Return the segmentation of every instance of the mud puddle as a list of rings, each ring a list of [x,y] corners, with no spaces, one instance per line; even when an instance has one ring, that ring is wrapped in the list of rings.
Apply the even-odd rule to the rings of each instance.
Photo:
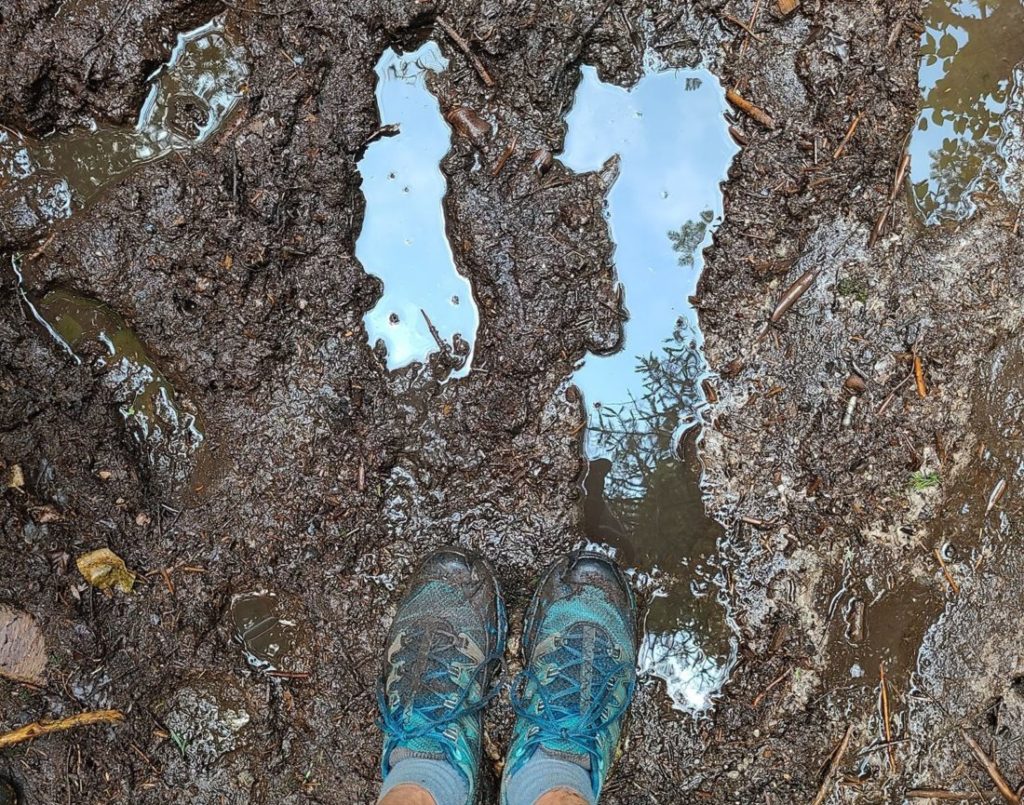
[[[168,62],[149,77],[149,91],[134,128],[93,124],[90,128],[65,134],[54,134],[39,140],[0,127],[0,242],[22,242],[42,233],[48,226],[70,217],[96,199],[107,188],[142,166],[206,143],[223,125],[244,95],[248,72],[244,50],[230,40],[220,17],[179,37]]]
[[[122,317],[103,303],[62,289],[52,290],[30,305],[32,312],[47,331],[67,352],[75,362],[89,361],[98,371],[105,386],[113,392],[127,435],[139,454],[148,478],[163,493],[175,499],[183,494],[204,456],[204,426],[194,405],[177,392]]]
[[[919,81],[922,97],[920,115],[910,143],[912,197],[920,213],[928,223],[965,219],[987,201],[1005,194],[1014,199],[1019,191],[1007,177],[1008,161],[1019,161],[1024,85],[1024,5],[1018,0],[932,0],[925,8],[926,29],[922,35]]]
[[[362,229],[356,243],[356,255],[366,271],[383,280],[383,296],[364,318],[370,345],[384,345],[388,369],[397,369],[417,362],[425,364],[432,353],[440,353],[444,362],[452,366],[456,377],[468,374],[479,317],[468,281],[457,271],[448,239],[442,203],[448,187],[439,165],[451,146],[451,130],[427,84],[428,72],[440,73],[448,66],[436,43],[428,41],[411,53],[400,54],[388,48],[375,67],[378,78],[376,96],[383,136],[369,145],[359,165],[366,208]]]
[[[609,195],[607,213],[615,249],[614,259],[628,314],[621,349],[611,355],[589,355],[572,377],[587,408],[585,522],[590,538],[612,546],[623,563],[651,576],[660,589],[650,609],[640,663],[643,670],[664,680],[675,707],[693,712],[705,710],[727,677],[736,647],[725,611],[715,598],[713,555],[722,527],[705,515],[697,446],[702,413],[706,405],[702,384],[708,377],[696,315],[688,299],[694,293],[713,228],[721,221],[723,202],[720,188],[737,148],[727,133],[724,94],[715,76],[704,70],[651,70],[630,90],[601,82],[594,68],[587,66],[567,120],[567,133],[562,161],[576,172],[599,170],[608,159],[617,158],[618,175]]]
[[[232,600],[230,610],[235,639],[242,647],[247,662],[255,669],[276,676],[302,675],[308,671],[308,649],[306,635],[294,613],[285,611],[289,604],[272,592],[260,591],[236,595]]]

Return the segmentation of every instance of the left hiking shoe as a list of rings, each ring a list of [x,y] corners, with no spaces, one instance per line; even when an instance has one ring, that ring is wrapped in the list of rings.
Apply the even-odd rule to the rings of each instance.
[[[384,777],[400,761],[409,758],[444,760],[456,769],[467,784],[469,803],[475,802],[482,735],[482,709],[494,694],[491,683],[495,671],[501,667],[507,628],[505,609],[496,580],[487,562],[473,553],[449,547],[429,555],[414,576],[390,630],[378,698],[385,738],[382,759]]]
[[[636,681],[637,641],[636,605],[627,580],[613,560],[601,554],[577,550],[553,563],[541,580],[527,616],[523,640],[524,668],[512,688],[512,701],[517,717],[502,783],[502,805],[508,805],[510,782],[536,755],[538,763],[559,760],[572,762],[587,772],[593,801],[597,801],[615,755]]]

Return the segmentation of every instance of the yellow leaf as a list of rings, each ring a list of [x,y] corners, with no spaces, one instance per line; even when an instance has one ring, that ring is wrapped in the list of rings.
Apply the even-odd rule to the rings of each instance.
[[[125,593],[131,592],[135,581],[135,574],[128,570],[123,560],[109,549],[101,548],[80,556],[75,560],[79,571],[89,584],[100,589],[104,590],[114,587]]]

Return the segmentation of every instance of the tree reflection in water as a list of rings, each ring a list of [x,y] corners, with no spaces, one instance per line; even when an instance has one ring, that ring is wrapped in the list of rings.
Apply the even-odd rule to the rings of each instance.
[[[1020,0],[931,0],[926,11],[926,29],[922,35],[919,81],[922,94],[921,111],[911,144],[913,198],[928,223],[937,223],[945,219],[962,219],[972,214],[982,196],[998,189],[1007,167],[1007,138],[1020,135],[1007,119],[1008,103],[1019,89],[1020,72],[1013,69],[1024,61],[1024,3]]]

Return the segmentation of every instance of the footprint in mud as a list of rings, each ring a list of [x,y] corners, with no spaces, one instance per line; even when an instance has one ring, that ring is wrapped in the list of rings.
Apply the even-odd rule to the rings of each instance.
[[[703,263],[703,251],[723,213],[722,184],[737,148],[728,135],[723,88],[708,70],[649,70],[630,90],[602,82],[594,68],[585,65],[572,109],[566,117],[567,132],[562,162],[575,172],[596,171],[616,157],[618,175],[609,193],[607,214],[615,246],[614,261],[630,316],[624,323],[624,346],[612,355],[589,355],[571,377],[586,405],[588,423],[584,446],[589,465],[585,481],[584,523],[590,538],[609,545],[624,564],[637,568],[635,577],[656,596],[648,613],[640,661],[641,671],[663,680],[676,708],[694,713],[707,710],[729,674],[736,657],[736,642],[723,607],[716,601],[712,563],[723,528],[705,514],[697,445],[705,401],[702,385],[708,378],[695,311],[686,300],[694,293]]]
[[[247,661],[254,669],[278,676],[301,675],[308,672],[310,664],[309,639],[301,624],[296,602],[281,598],[276,593],[260,591],[235,595],[231,602],[230,613],[236,641],[241,644]]]
[[[113,392],[127,433],[140,458],[148,481],[159,494],[176,500],[183,495],[203,455],[204,434],[202,424],[194,405],[176,391],[121,316],[101,302],[58,289],[49,292],[32,305],[33,312],[48,331],[77,362],[88,361],[99,371],[103,384]]]
[[[93,202],[102,191],[141,166],[205,143],[223,125],[242,98],[248,73],[244,50],[230,41],[220,17],[201,27],[180,36],[168,62],[149,77],[149,91],[134,128],[93,124],[89,129],[35,139],[0,127],[0,248],[23,244]]]
[[[443,71],[448,65],[435,42],[428,41],[411,53],[400,54],[388,48],[375,67],[378,78],[376,93],[381,123],[399,130],[370,144],[359,166],[366,209],[362,229],[356,243],[356,256],[367,271],[384,281],[383,296],[364,318],[370,345],[385,347],[387,368],[394,370],[416,362],[427,363],[433,353],[452,371],[453,378],[468,375],[479,317],[468,280],[457,271],[448,239],[442,202],[448,187],[439,164],[451,147],[451,130],[442,113],[437,98],[427,89],[427,73]]]

